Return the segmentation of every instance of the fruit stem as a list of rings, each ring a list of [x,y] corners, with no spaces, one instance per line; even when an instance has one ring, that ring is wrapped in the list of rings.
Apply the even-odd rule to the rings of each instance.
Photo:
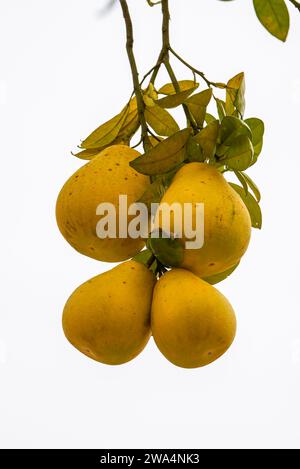
[[[138,112],[141,125],[142,129],[142,140],[144,140],[147,135],[148,128],[147,123],[145,117],[145,106],[143,97],[143,93],[140,85],[139,78],[139,74],[135,57],[133,49],[134,41],[133,26],[127,2],[127,0],[119,0],[122,10],[125,22],[127,39],[126,46],[127,53],[131,69],[134,87],[134,91],[137,101]]]
[[[156,258],[154,254],[153,253],[149,259],[146,264],[149,269],[150,269],[154,262],[155,262]]]

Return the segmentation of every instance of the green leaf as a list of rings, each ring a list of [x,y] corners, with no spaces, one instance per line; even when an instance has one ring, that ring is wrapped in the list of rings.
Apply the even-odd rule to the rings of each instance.
[[[262,227],[262,213],[259,205],[255,198],[250,194],[251,193],[246,194],[243,188],[235,184],[231,183],[230,182],[231,187],[238,193],[244,202],[249,212],[251,219],[252,225],[254,228],[261,229]]]
[[[247,169],[251,165],[254,154],[254,151],[252,143],[248,136],[244,135],[239,135],[236,139],[232,144],[229,149],[224,156],[220,161],[222,164],[225,163],[229,169],[235,170],[239,170],[241,171]]]
[[[147,249],[145,249],[137,254],[137,255],[133,257],[134,260],[143,264],[146,265],[149,260],[150,262],[150,260],[153,255],[151,251]]]
[[[150,237],[148,241],[150,248],[154,254],[161,264],[167,267],[177,267],[181,265],[183,260],[184,253],[184,249],[181,243],[178,239],[174,239],[169,237],[163,238],[163,233],[159,233],[161,237],[157,238]]]
[[[160,136],[166,136],[168,137],[179,131],[179,126],[171,115],[167,111],[156,104],[150,107],[146,107],[145,112],[145,117],[147,122],[156,133]]]
[[[216,118],[211,114],[210,113],[206,113],[205,117],[205,121],[208,125],[209,124],[214,121],[218,119]]]
[[[160,107],[168,109],[175,108],[183,104],[187,99],[197,88],[197,86],[194,86],[194,87],[178,93],[170,95],[160,99],[156,102]]]
[[[146,249],[138,253],[134,258],[133,256],[133,260],[142,264],[148,268],[149,268],[149,265],[153,256],[152,250]],[[152,264],[150,270],[155,274],[156,274],[157,266],[157,262],[155,259]]]
[[[243,172],[241,173],[245,180],[246,180],[247,184],[252,191],[254,195],[255,196],[258,203],[261,201],[261,195],[260,191],[257,186],[251,178],[245,173]]]
[[[244,173],[243,173],[239,171],[234,171],[234,173],[239,181],[241,183],[246,194],[248,194],[249,190],[246,178],[244,177]]]
[[[289,32],[290,22],[290,18],[288,9],[284,0],[253,0],[254,7],[258,18],[262,25],[274,36],[285,43]]]
[[[205,161],[205,157],[201,147],[199,143],[191,136],[188,141],[187,143],[186,150],[187,159],[191,162],[203,162]]]
[[[209,124],[198,134],[193,139],[199,144],[202,149],[205,160],[207,159],[209,160],[213,159],[215,155],[220,126],[219,121],[215,120]]]
[[[245,120],[245,122],[249,127],[251,129],[252,135],[252,140],[254,148],[254,159],[253,164],[256,162],[262,150],[263,146],[263,142],[265,129],[264,122],[261,120],[257,118],[250,118]]]
[[[190,80],[183,80],[178,82],[180,89],[180,91],[184,91],[199,87],[199,84],[194,81]],[[176,89],[172,83],[168,83],[159,89],[158,93],[161,94],[168,95],[172,95],[177,93]]]
[[[211,100],[212,96],[212,89],[210,88],[205,90],[190,97],[186,102],[193,116],[194,117],[199,128],[202,128],[205,120],[207,106],[208,106]]]
[[[221,157],[227,152],[229,148],[237,138],[238,136],[243,135],[247,135],[252,141],[252,133],[250,128],[244,121],[239,118],[232,116],[226,116],[222,121],[220,129],[220,144],[217,149],[217,156]]]
[[[246,104],[245,99],[245,76],[243,72],[234,77],[228,81],[226,92],[226,103],[225,107],[227,115],[233,115],[236,109],[240,115],[243,116],[245,111]]]
[[[110,145],[117,137],[128,115],[129,111],[129,106],[127,105],[119,114],[98,128],[86,139],[82,142],[81,147],[84,149],[98,149],[105,146]]]
[[[237,269],[240,263],[238,263],[233,267],[222,273],[211,276],[203,279],[203,280],[212,285],[215,285],[225,280],[230,276],[231,276],[233,272]]]
[[[176,133],[153,148],[131,162],[130,165],[139,172],[146,175],[154,175],[163,174],[168,172],[180,164],[185,160],[186,154],[185,147],[190,135],[190,129],[185,129]]]

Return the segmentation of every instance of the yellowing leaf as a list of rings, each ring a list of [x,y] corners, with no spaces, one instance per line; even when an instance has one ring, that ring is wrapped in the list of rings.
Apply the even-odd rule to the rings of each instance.
[[[90,160],[92,159],[99,154],[102,150],[96,149],[92,149],[94,150],[84,150],[72,155],[74,155],[80,159],[86,160]]]
[[[211,100],[212,96],[212,89],[208,88],[210,89],[205,90],[190,97],[186,102],[193,116],[196,121],[199,128],[202,128],[205,120],[206,112],[207,107]]]
[[[138,111],[137,106],[137,101],[135,97],[130,101],[128,113],[119,131],[118,136],[118,140],[123,141],[130,141],[131,139],[137,131],[140,126]]]
[[[286,41],[288,35],[290,24],[290,18],[288,9],[284,0],[253,0],[255,10],[258,18],[262,25],[274,36],[284,42]]]
[[[220,122],[226,117],[226,108],[225,110],[226,105],[224,101],[220,99],[216,98],[215,99],[217,105],[217,109]]]
[[[170,185],[175,175],[177,170],[175,170],[168,173],[161,175],[157,176],[154,181],[147,189],[141,198],[138,202],[146,204],[149,209],[151,209],[151,203],[160,203],[163,196]]]
[[[148,136],[148,138],[153,148],[154,147],[158,145],[164,140],[160,137]]]
[[[96,149],[111,144],[117,137],[120,131],[129,112],[129,106],[127,105],[119,114],[101,126],[92,133],[87,139],[82,142],[81,147],[85,149]]]
[[[134,169],[143,174],[155,176],[155,175],[167,173],[180,164],[185,160],[185,146],[190,135],[190,129],[185,129],[176,133],[153,148],[131,162],[130,164]]]
[[[168,137],[179,131],[179,126],[171,115],[166,110],[155,104],[154,106],[150,107],[146,107],[145,112],[145,117],[147,122],[154,131],[160,136],[164,136]]]
[[[245,77],[244,73],[240,73],[228,81],[226,93],[226,111],[227,115],[233,115],[236,109],[242,116],[244,115],[246,103],[245,102]]]
[[[199,84],[191,80],[183,80],[178,82],[180,89],[180,91],[185,91],[190,89],[195,88],[195,89],[199,87]],[[169,83],[160,88],[158,92],[159,94],[170,95],[176,94],[177,92],[173,84]]]
[[[238,193],[244,202],[249,212],[251,218],[252,226],[255,228],[261,229],[262,225],[262,213],[260,207],[258,203],[255,199],[250,193],[246,194],[243,188],[235,184],[231,183],[230,184],[234,190]]]
[[[146,93],[148,96],[154,100],[157,100],[158,98],[158,94],[156,90],[155,89],[154,85],[151,83],[150,82],[148,89],[147,87]]]
[[[168,109],[175,108],[183,104],[190,95],[195,91],[197,87],[193,87],[179,93],[173,94],[160,99],[156,102],[160,107]]]
[[[154,99],[146,94],[144,94],[143,97],[144,102],[145,106],[149,107],[153,107],[155,104],[155,103]]]

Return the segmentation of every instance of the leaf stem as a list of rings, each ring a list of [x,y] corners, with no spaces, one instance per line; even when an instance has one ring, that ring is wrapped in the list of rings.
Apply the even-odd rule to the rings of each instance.
[[[139,75],[136,61],[133,49],[134,41],[133,26],[127,2],[127,0],[119,0],[122,10],[125,22],[126,28],[126,37],[127,35],[126,48],[128,57],[131,69],[134,87],[134,91],[137,101],[138,112],[141,125],[142,129],[142,141],[146,137],[148,128],[145,117],[145,107],[142,90],[140,84],[139,79]]]

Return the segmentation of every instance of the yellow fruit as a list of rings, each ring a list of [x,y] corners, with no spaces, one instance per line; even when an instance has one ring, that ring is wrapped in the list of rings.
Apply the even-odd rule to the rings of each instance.
[[[80,253],[100,261],[111,262],[119,262],[135,256],[144,247],[144,241],[140,239],[124,238],[112,238],[100,239],[97,235],[96,228],[101,216],[96,215],[96,210],[100,203],[111,203],[116,207],[117,221],[119,217],[119,195],[128,195],[128,207],[138,200],[143,194],[150,183],[149,178],[137,172],[129,166],[130,161],[139,156],[138,152],[124,145],[115,145],[106,149],[76,172],[66,183],[62,189],[57,200],[56,215],[59,228],[65,239]],[[129,222],[133,217],[128,217]],[[117,223],[117,234],[119,228]]]
[[[204,221],[204,246],[200,249],[184,249],[183,258],[178,267],[186,268],[201,277],[209,277],[224,272],[238,264],[248,247],[251,235],[251,221],[249,213],[242,199],[231,187],[219,171],[210,165],[203,163],[190,163],[181,168],[176,175],[171,185],[162,199],[161,204],[166,203],[170,205],[178,202],[184,210],[184,203],[193,203],[193,223],[195,228],[195,203],[204,203],[205,216]],[[174,232],[174,216],[171,216],[171,231]],[[186,237],[181,239],[185,246]]]
[[[229,302],[219,291],[190,272],[182,269],[174,269],[163,276],[157,284],[154,290],[151,321],[153,337],[159,349],[168,360],[179,367],[188,368],[203,367],[215,361],[225,353],[233,342],[236,332],[236,321],[235,314]]]
[[[145,347],[150,337],[150,315],[152,296],[155,279],[154,275],[144,265],[134,261],[128,261],[103,274],[96,277],[80,286],[71,296],[65,306],[63,316],[63,329],[69,342],[81,352],[91,358],[104,364],[117,365],[125,363],[136,357]]]

